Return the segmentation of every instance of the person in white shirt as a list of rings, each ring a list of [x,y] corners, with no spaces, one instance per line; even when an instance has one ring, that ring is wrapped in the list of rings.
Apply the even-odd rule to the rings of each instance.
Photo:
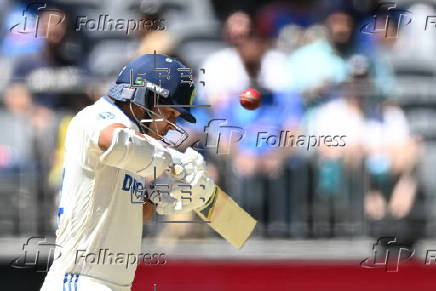
[[[177,144],[164,136],[171,130],[179,133],[180,141],[186,140],[186,132],[176,125],[176,118],[181,117],[190,122],[196,121],[186,106],[191,105],[194,94],[194,86],[185,80],[181,72],[187,67],[167,55],[148,54],[139,57],[123,68],[114,87],[109,90],[108,94],[78,113],[72,120],[67,131],[65,151],[64,174],[58,216],[59,225],[56,234],[56,244],[55,259],[43,283],[41,291],[62,290],[130,290],[136,267],[141,258],[141,245],[143,222],[151,217],[155,207],[157,214],[172,214],[188,211],[202,206],[213,197],[215,184],[207,175],[203,157],[189,147],[184,154],[174,149]],[[156,179],[164,179],[168,186],[164,191],[151,186]],[[186,184],[190,185],[189,200],[186,196]]]

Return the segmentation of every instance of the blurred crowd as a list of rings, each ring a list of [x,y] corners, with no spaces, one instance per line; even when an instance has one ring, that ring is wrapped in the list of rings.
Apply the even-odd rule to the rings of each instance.
[[[435,4],[402,1],[402,6],[375,1],[264,1],[257,4],[241,2],[240,6],[226,1],[139,1],[87,2],[64,0],[46,4],[48,9],[31,8],[26,1],[6,1],[0,8],[3,21],[0,36],[0,60],[4,73],[0,81],[2,106],[2,130],[9,131],[8,125],[23,120],[30,133],[27,137],[11,131],[0,139],[0,173],[19,172],[31,165],[37,174],[31,192],[42,209],[55,209],[55,198],[61,179],[63,137],[70,118],[78,111],[104,94],[124,64],[137,55],[156,52],[175,56],[188,63],[193,70],[197,86],[196,105],[211,105],[193,109],[197,125],[183,124],[191,134],[190,142],[208,158],[210,175],[260,222],[255,235],[267,237],[291,237],[380,236],[395,235],[403,242],[411,244],[424,234],[431,198],[420,178],[419,166],[426,139],[412,129],[401,94],[402,77],[425,79],[436,72],[431,64],[435,38],[417,23],[434,14]],[[160,20],[166,26],[163,30],[140,28],[127,35],[122,31],[76,31],[78,15],[97,16],[107,12],[110,17]],[[252,111],[244,109],[239,103],[239,93],[248,88],[255,88],[263,94],[260,108]],[[164,235],[192,236],[192,225],[173,224],[162,231]],[[29,157],[18,150],[22,143],[33,146]],[[405,12],[416,20],[408,26],[400,21]],[[54,214],[38,216],[49,225]],[[53,230],[43,224],[37,231],[48,232]],[[9,232],[8,223],[0,231]]]

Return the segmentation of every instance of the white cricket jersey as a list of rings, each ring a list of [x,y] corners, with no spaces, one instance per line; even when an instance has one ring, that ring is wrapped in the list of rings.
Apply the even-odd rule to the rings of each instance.
[[[143,225],[143,204],[132,202],[132,193],[137,194],[137,189],[144,189],[145,180],[141,177],[123,170],[102,164],[99,159],[102,152],[98,145],[99,135],[102,129],[113,123],[123,123],[126,127],[138,130],[137,126],[116,106],[106,97],[102,97],[91,106],[86,107],[73,118],[68,128],[65,145],[64,177],[62,187],[59,211],[59,224],[56,234],[56,244],[60,246],[60,257],[54,260],[47,278],[52,274],[69,273],[78,274],[95,278],[121,285],[130,285],[134,278],[136,263],[127,264],[126,260],[127,254],[139,255],[140,251]],[[132,262],[134,257],[129,257]]]

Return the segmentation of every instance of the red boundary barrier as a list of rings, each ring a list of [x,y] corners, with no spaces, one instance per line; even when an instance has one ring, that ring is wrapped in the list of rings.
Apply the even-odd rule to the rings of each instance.
[[[164,265],[142,265],[138,267],[132,291],[154,291],[154,283],[157,291],[257,291],[272,290],[276,291],[291,290],[329,290],[336,291],[345,290],[349,291],[362,290],[411,290],[415,291],[426,290],[436,290],[436,266],[425,265],[421,262],[410,262],[400,264],[398,272],[387,272],[382,268],[369,269],[361,267],[359,262],[329,262],[265,261],[188,261],[169,261]]]

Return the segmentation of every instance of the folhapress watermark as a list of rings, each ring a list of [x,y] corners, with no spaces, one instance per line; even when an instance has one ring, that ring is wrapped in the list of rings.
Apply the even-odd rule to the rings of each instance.
[[[256,141],[252,138],[248,137],[254,147],[268,147],[275,148],[298,147],[304,148],[308,151],[314,148],[323,146],[332,147],[346,147],[347,135],[336,134],[324,135],[315,135],[295,134],[291,131],[285,130],[275,130],[273,131],[258,131],[256,135]],[[226,119],[211,119],[205,127],[202,135],[190,145],[196,150],[201,151],[206,150],[213,151],[218,155],[230,155],[233,148],[247,136],[246,130],[239,126],[230,125]]]
[[[26,35],[31,35],[36,38],[47,38],[51,32],[56,31],[57,26],[73,25],[73,30],[84,32],[119,32],[127,35],[137,31],[159,31],[166,30],[165,19],[153,17],[145,18],[117,18],[107,14],[103,14],[91,16],[77,16],[75,21],[67,21],[67,14],[62,10],[49,8],[46,2],[31,2],[22,10],[22,19],[17,23],[8,28],[10,32]]]
[[[361,267],[369,269],[381,269],[387,272],[399,272],[400,268],[400,264],[410,260],[415,256],[415,248],[409,245],[399,242],[396,237],[382,237],[378,238],[375,244],[373,244],[373,253],[372,257],[366,258],[360,263]],[[425,254],[424,265],[436,265],[436,250],[432,249],[427,249]]]
[[[98,265],[124,265],[126,269],[132,266],[136,268],[136,265],[142,263],[148,265],[161,265],[166,264],[166,257],[165,253],[133,253],[113,252],[107,248],[105,249],[100,249],[96,252],[89,252],[84,249],[76,251],[75,260],[75,264]]]
[[[165,20],[161,18],[152,18],[134,19],[114,18],[108,14],[101,14],[96,17],[82,16],[77,16],[74,29],[77,31],[92,32],[110,32],[115,31],[122,32],[128,35],[133,32],[140,31],[160,31],[166,28],[165,24]]]
[[[266,131],[260,131],[257,135],[256,143],[256,147],[267,146],[276,148],[281,147],[304,147],[308,151],[313,147],[327,146],[328,147],[344,147],[346,144],[346,135],[296,135],[289,131],[281,131],[277,134],[272,134]]]
[[[71,250],[75,256],[74,263],[80,265],[91,265],[95,264],[100,265],[119,265],[123,266],[127,269],[130,267],[136,267],[137,264],[154,265],[162,265],[167,263],[166,253],[151,252],[133,253],[119,252],[113,251],[108,248],[104,248],[91,252],[85,249]],[[50,266],[53,262],[61,257],[65,251],[62,246],[58,245],[43,237],[31,237],[26,240],[22,247],[23,253],[18,257],[12,260],[9,265],[13,268],[18,269],[33,269],[37,272],[48,272]]]
[[[39,272],[48,272],[49,267],[53,261],[61,256],[61,246],[57,245],[53,242],[48,241],[45,237],[29,237],[22,247],[23,252],[21,256],[18,257],[10,262],[10,267],[18,269],[33,269]]]
[[[65,22],[66,16],[65,12],[58,9],[52,9],[47,7],[47,3],[35,2],[30,2],[22,12],[22,20],[15,24],[10,27],[9,30],[10,32],[25,35],[31,35],[37,38],[47,38],[52,30],[53,32],[55,27],[61,25]]]
[[[381,2],[374,11],[371,20],[360,27],[360,32],[366,34],[383,34],[385,38],[398,38],[401,30],[412,23],[418,21],[424,31],[432,30],[433,32],[436,28],[436,15],[426,15],[425,23],[422,25],[422,19],[415,19],[412,12],[406,9],[397,8],[397,2]]]
[[[396,237],[380,237],[373,245],[373,255],[370,257],[363,260],[360,264],[362,268],[373,269],[379,269],[384,270],[387,272],[399,272],[401,263],[411,260],[416,254],[415,248],[409,245],[401,243]],[[424,265],[436,265],[436,249],[427,249],[425,253]]]

